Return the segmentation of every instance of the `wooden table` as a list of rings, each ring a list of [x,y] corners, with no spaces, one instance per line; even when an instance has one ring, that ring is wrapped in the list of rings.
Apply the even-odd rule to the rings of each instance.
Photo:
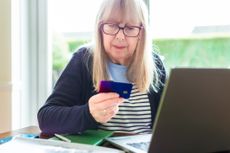
[[[14,136],[20,134],[37,134],[39,135],[41,131],[40,130],[37,126],[30,126],[20,129],[6,132],[2,133],[0,133],[0,138],[3,138],[9,136]]]

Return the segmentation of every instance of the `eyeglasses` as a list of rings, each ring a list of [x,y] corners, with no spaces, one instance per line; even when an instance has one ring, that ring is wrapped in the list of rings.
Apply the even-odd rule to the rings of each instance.
[[[112,23],[102,23],[100,27],[103,32],[108,35],[113,35],[113,36],[117,34],[120,30],[121,29],[123,30],[123,34],[128,37],[137,37],[139,35],[140,31],[143,27],[141,26],[129,26],[125,25],[124,27],[120,27],[118,24]]]

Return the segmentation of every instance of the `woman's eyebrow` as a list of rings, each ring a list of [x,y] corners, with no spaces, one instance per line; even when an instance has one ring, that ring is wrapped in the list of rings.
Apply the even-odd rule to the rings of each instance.
[[[127,23],[124,25],[129,26],[141,26],[141,24],[139,23]]]
[[[108,19],[110,20],[105,20],[102,22],[107,23],[111,23],[120,25],[125,26],[141,26],[141,23],[133,22],[129,21],[125,22],[127,21],[122,21],[122,22],[112,19]]]

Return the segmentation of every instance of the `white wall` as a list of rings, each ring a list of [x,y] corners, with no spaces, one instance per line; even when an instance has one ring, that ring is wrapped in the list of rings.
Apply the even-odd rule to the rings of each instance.
[[[11,93],[12,89],[11,84],[11,0],[0,0],[0,133],[3,132],[7,131],[11,129]]]

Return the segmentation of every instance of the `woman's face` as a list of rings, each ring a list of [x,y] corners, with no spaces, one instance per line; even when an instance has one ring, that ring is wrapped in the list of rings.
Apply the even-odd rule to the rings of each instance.
[[[135,23],[137,24],[131,23],[133,24],[125,23],[120,23],[112,22],[108,22],[109,24],[104,25],[103,28],[101,27],[102,36],[104,48],[106,53],[112,62],[114,63],[128,66],[135,51],[139,40],[140,38],[141,28],[137,28],[136,27],[141,27],[140,26],[140,24]],[[137,30],[139,31],[137,36],[129,37],[124,34],[124,31],[129,34],[130,31],[134,29],[131,28],[135,28],[136,29],[133,30]],[[113,35],[106,33],[107,32],[111,33],[110,32],[111,28],[114,28],[115,25],[115,29],[119,30],[117,34],[113,34]],[[127,27],[124,29],[122,28]],[[135,27],[132,26],[137,26]]]

